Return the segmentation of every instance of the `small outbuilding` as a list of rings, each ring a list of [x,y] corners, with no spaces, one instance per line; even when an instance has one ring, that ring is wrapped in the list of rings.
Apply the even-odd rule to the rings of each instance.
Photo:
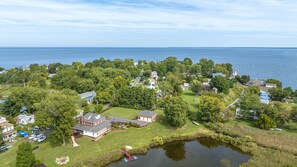
[[[140,112],[137,117],[137,120],[142,121],[148,122],[152,122],[156,120],[157,114],[154,112],[147,110],[143,110],[145,111]]]

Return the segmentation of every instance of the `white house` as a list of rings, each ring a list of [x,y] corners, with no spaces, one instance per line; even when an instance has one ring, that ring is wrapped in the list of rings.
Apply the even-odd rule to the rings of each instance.
[[[272,83],[266,83],[265,87],[266,85],[266,88],[276,88],[278,86],[276,84]]]
[[[30,123],[34,123],[35,121],[35,116],[34,115],[20,114],[22,115],[18,115],[16,118],[16,121],[17,123],[22,125],[26,125]]]
[[[5,141],[9,141],[9,142],[13,141],[14,137],[18,136],[17,135],[17,134],[14,128],[14,125],[9,123],[6,119],[7,118],[1,117],[0,118],[0,127],[2,130],[3,136],[3,140]]]
[[[97,114],[92,113],[88,113],[79,118],[77,123],[73,128],[75,132],[79,132],[81,134],[85,136],[87,136],[94,140],[97,140],[107,133],[111,128],[111,121],[106,119],[105,117]]]

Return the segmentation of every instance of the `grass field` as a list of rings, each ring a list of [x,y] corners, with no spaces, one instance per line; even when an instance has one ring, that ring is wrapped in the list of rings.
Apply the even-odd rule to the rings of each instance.
[[[190,90],[184,90],[182,96],[183,100],[189,104],[189,110],[193,112],[197,112],[199,101],[199,96],[197,96]]]
[[[10,92],[11,86],[9,85],[0,85],[0,100],[1,98],[1,97],[5,97],[9,96],[9,95],[11,91]]]
[[[177,129],[169,126],[164,119],[165,119],[163,112],[157,109],[158,116],[158,120],[144,128],[131,128],[124,132],[116,132],[110,131],[107,135],[95,142],[94,142],[87,138],[83,137],[78,139],[77,142],[81,146],[74,148],[70,145],[63,146],[54,148],[50,147],[50,143],[46,142],[40,144],[34,143],[33,146],[39,145],[41,147],[34,152],[37,158],[44,162],[50,167],[59,166],[55,162],[55,158],[63,156],[70,156],[70,162],[65,166],[70,166],[81,160],[85,160],[91,157],[97,156],[101,154],[106,152],[118,150],[122,147],[129,145],[133,147],[139,147],[149,145],[154,137],[159,136],[169,136],[175,134],[192,134],[196,133],[207,134],[214,133],[202,126],[197,126],[193,124],[188,120],[186,127]],[[19,141],[8,151],[0,155],[0,163],[4,166],[11,167],[15,166],[15,162],[17,145],[25,140],[21,138],[21,141]],[[135,117],[141,110],[137,110],[122,108],[113,108],[107,111],[103,114],[106,115],[111,114],[129,118],[129,119]]]

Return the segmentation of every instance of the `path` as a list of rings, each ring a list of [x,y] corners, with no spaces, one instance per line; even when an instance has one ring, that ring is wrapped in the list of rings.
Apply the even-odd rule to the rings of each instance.
[[[243,91],[236,100],[231,103],[231,104],[227,106],[227,109],[237,103],[238,101],[244,93],[244,89]]]

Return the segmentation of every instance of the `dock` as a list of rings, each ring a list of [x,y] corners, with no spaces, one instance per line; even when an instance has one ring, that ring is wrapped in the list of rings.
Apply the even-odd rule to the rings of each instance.
[[[123,148],[121,149],[124,154],[125,154],[126,158],[124,158],[125,163],[126,162],[129,162],[135,160],[137,160],[137,157],[136,156],[132,156],[127,150],[126,148]]]

